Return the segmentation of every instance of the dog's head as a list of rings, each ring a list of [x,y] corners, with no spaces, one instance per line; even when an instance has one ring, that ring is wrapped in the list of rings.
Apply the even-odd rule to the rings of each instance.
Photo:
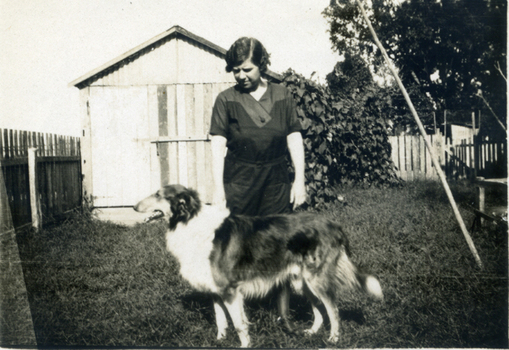
[[[159,218],[163,217],[169,221],[170,229],[174,229],[179,222],[183,222],[186,223],[198,213],[201,207],[201,202],[196,191],[177,184],[178,185],[167,185],[148,197],[142,200],[134,206],[134,210],[143,213],[152,213],[151,218]]]

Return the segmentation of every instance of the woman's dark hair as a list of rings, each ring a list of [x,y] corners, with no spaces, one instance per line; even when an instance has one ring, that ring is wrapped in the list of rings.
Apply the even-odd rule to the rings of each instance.
[[[227,52],[225,60],[227,64],[226,68],[226,72],[230,73],[233,69],[233,67],[240,65],[246,60],[251,57],[252,63],[258,67],[261,73],[265,73],[267,71],[267,67],[270,63],[269,55],[261,42],[254,38],[245,37],[241,37],[233,43],[233,44]]]

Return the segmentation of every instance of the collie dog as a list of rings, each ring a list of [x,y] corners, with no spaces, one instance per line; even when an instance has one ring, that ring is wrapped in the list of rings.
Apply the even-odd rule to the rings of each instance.
[[[338,224],[315,214],[303,213],[257,217],[230,215],[228,208],[202,205],[197,192],[180,185],[168,185],[139,202],[134,208],[138,212],[151,213],[153,217],[167,217],[169,228],[166,234],[166,244],[168,251],[176,257],[180,264],[180,273],[193,287],[200,291],[213,293],[214,307],[219,339],[225,337],[227,326],[226,310],[230,315],[243,347],[249,347],[248,321],[244,309],[244,298],[263,297],[275,286],[289,282],[295,291],[308,297],[311,302],[314,318],[313,326],[305,333],[317,333],[323,322],[323,318],[317,306],[319,302],[323,303],[329,317],[331,329],[329,341],[337,342],[339,334],[339,316],[335,302],[342,292],[349,289],[362,290],[379,299],[384,298],[378,281],[375,277],[361,273],[349,258],[347,238]]]

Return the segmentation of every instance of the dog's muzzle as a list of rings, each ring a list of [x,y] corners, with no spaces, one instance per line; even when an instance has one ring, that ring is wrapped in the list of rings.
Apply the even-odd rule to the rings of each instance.
[[[141,201],[132,208],[136,211],[142,213],[150,212],[151,210],[152,209],[152,214],[144,219],[144,222],[147,223],[160,218],[164,217],[165,215],[163,211],[159,209],[151,208],[150,207],[147,203],[146,201]]]
[[[164,217],[164,213],[162,211],[158,210],[156,210],[148,217],[144,219],[144,222],[147,223],[160,218]]]

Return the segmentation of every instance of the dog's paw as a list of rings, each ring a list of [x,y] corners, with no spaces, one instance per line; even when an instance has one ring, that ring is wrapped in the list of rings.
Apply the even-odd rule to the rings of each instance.
[[[306,336],[310,336],[316,334],[316,331],[312,328],[310,328],[303,331],[303,332]]]
[[[296,332],[296,328],[293,322],[286,317],[279,317],[276,322],[280,324],[285,332],[289,334],[293,334]]]
[[[226,334],[226,329],[222,329],[224,330],[218,330],[217,336],[217,340],[221,340],[225,338]]]
[[[329,338],[328,339],[329,342],[333,343],[337,343],[339,340],[339,335],[335,334],[331,334]]]

